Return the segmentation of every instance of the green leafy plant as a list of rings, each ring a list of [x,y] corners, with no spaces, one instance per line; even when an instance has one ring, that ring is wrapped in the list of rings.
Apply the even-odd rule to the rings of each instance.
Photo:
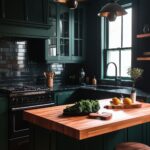
[[[135,83],[138,78],[142,76],[144,70],[140,68],[129,68],[127,74],[130,75],[133,81],[133,82],[132,88],[135,88]]]
[[[64,112],[63,110],[64,115],[74,115],[87,114],[92,112],[96,112],[100,109],[99,102],[96,100],[92,100],[88,99],[86,100],[81,100],[77,102],[72,106],[67,106],[64,110]]]

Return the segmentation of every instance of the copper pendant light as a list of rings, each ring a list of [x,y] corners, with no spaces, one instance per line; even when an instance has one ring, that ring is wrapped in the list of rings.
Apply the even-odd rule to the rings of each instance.
[[[55,2],[65,4],[68,8],[72,9],[76,9],[78,5],[78,0],[52,0]]]
[[[71,9],[76,9],[78,5],[78,1],[76,0],[68,0],[67,2],[67,6]]]
[[[98,16],[106,17],[109,21],[115,21],[116,17],[118,16],[122,16],[126,14],[127,14],[127,13],[122,6],[120,6],[117,2],[117,0],[113,0],[112,2],[108,3],[102,7],[102,8],[98,14]]]

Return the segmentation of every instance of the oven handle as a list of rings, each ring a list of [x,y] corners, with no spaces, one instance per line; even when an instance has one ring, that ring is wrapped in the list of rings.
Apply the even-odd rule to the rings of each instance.
[[[22,110],[35,108],[39,108],[49,106],[54,106],[56,104],[54,103],[49,103],[47,104],[35,105],[31,106],[19,107],[15,107],[11,108],[11,111],[17,111]]]

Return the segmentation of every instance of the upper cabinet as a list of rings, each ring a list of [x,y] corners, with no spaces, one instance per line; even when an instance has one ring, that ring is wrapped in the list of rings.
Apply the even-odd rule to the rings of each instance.
[[[84,18],[85,13],[85,9],[84,7],[75,9],[76,10],[71,10],[67,7],[50,1],[49,6],[49,21],[51,26],[50,29],[50,33],[49,38],[46,42],[46,60],[49,62],[55,62],[59,61],[60,62],[79,62],[83,60],[84,58],[84,49],[85,41],[84,34],[85,28],[82,27],[86,25],[84,24],[85,16]]]
[[[46,0],[1,0],[0,3],[1,10],[0,15],[0,19],[2,24],[10,24],[24,26],[31,26],[36,27],[49,28],[48,21],[48,1]]]
[[[83,58],[85,54],[84,55],[85,50],[84,52],[85,46],[85,28],[83,27],[87,27],[85,25],[85,8],[79,7],[80,8],[76,9],[75,10],[73,13],[74,18],[72,26],[73,28],[73,44],[72,42],[73,47],[72,56],[72,60],[82,60],[82,58]]]

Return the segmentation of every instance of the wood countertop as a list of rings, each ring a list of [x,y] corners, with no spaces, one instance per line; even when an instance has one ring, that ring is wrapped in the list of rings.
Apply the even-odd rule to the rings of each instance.
[[[24,119],[32,123],[40,126],[49,130],[53,130],[74,138],[80,140],[95,136],[100,135],[125,128],[144,123],[149,122],[150,122],[150,104],[148,103],[142,103],[142,108],[122,109],[105,109],[104,106],[110,104],[110,99],[104,99],[106,100],[101,100],[99,101],[101,109],[100,108],[99,113],[104,112],[111,112],[113,117],[109,120],[92,119],[87,116],[89,115],[81,116],[70,116],[72,117],[64,116],[62,115],[64,107],[66,109],[66,105],[50,107],[35,109],[29,110],[25,110],[24,113]]]

